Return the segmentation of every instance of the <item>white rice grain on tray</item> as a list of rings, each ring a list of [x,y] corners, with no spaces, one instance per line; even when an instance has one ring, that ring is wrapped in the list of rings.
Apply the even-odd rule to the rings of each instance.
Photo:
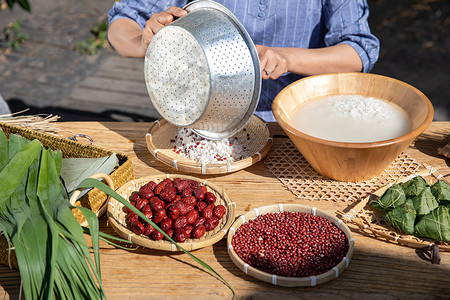
[[[171,141],[174,147],[174,151],[186,158],[197,161],[198,163],[213,164],[224,164],[228,162],[232,163],[236,161],[241,160],[247,157],[246,148],[236,139],[210,140],[204,138],[195,133],[192,129],[181,127],[179,127],[175,135],[175,139]]]

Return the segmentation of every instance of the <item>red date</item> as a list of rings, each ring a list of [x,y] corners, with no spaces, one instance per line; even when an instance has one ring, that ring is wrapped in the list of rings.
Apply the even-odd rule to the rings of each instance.
[[[194,210],[189,211],[186,216],[187,222],[187,224],[192,224],[198,219],[199,215],[198,210],[197,212],[194,208]]]
[[[159,224],[165,217],[166,219],[166,211],[163,209],[159,209],[154,211],[153,219],[152,221],[157,224]]]
[[[207,192],[206,191],[204,200],[208,205],[210,204],[214,204],[216,202],[216,198],[215,194],[214,194],[211,192]]]
[[[173,229],[180,229],[184,228],[187,224],[187,218],[184,216],[182,216],[180,217],[173,222]]]
[[[206,231],[206,227],[203,225],[199,225],[195,227],[194,227],[191,234],[192,238],[198,238],[202,237],[205,233]]]
[[[213,217],[205,221],[204,225],[207,231],[210,231],[215,229],[219,223],[219,220],[215,217]]]
[[[213,213],[215,217],[216,217],[220,220],[226,212],[226,210],[225,206],[221,205],[216,206],[213,210]]]

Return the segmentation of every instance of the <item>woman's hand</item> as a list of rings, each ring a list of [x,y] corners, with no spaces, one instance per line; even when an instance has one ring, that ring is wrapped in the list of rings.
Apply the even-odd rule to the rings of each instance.
[[[127,18],[122,18],[112,22],[108,28],[108,40],[110,43],[120,55],[128,57],[137,57],[142,58],[144,57],[148,46],[151,40],[160,29],[174,21],[177,17],[181,17],[187,14],[188,12],[178,7],[173,6],[163,12],[153,14],[146,23],[144,30],[143,31],[137,22]]]
[[[181,17],[187,14],[187,11],[175,6],[173,6],[163,12],[157,13],[152,14],[149,20],[147,21],[142,35],[143,43],[147,45],[149,44],[151,40],[158,31],[165,26],[171,23],[177,18]]]
[[[261,68],[262,74],[262,79],[266,80],[270,78],[274,80],[278,78],[285,73],[289,71],[289,67],[288,58],[284,52],[284,48],[273,47],[269,47],[261,45],[255,45],[260,61]]]

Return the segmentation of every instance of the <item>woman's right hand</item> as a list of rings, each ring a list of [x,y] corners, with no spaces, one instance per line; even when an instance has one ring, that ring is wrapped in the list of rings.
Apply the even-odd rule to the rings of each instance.
[[[157,13],[152,14],[149,20],[147,21],[142,35],[143,43],[148,46],[151,40],[158,31],[165,26],[173,22],[177,18],[181,17],[187,14],[187,11],[175,6],[173,6],[163,12]]]

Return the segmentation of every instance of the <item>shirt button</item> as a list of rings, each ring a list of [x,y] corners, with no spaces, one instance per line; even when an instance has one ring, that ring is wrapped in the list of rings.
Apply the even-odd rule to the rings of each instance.
[[[259,3],[263,5],[265,5],[267,2],[267,0],[260,0]]]
[[[266,5],[260,5],[259,8],[260,11],[263,11],[267,8]]]
[[[262,18],[265,17],[265,12],[261,11],[258,13],[258,17]]]

